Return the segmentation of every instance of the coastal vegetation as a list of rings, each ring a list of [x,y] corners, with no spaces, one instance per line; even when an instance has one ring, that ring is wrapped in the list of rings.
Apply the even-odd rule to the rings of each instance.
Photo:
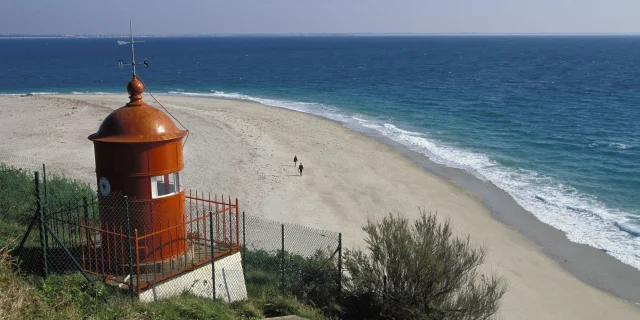
[[[175,298],[152,303],[137,302],[126,292],[98,281],[93,286],[77,272],[53,274],[47,279],[29,273],[20,259],[25,257],[11,252],[21,238],[35,211],[35,197],[30,197],[35,191],[32,173],[21,169],[0,165],[0,319],[65,319],[69,318],[100,319],[259,319],[269,316],[298,315],[310,319],[489,319],[498,311],[499,301],[505,290],[505,281],[498,277],[478,275],[477,268],[484,260],[484,249],[472,246],[468,238],[462,239],[454,237],[449,222],[438,223],[435,216],[421,211],[421,218],[414,222],[391,215],[378,222],[370,221],[363,229],[368,234],[366,250],[347,251],[344,261],[345,266],[341,295],[337,280],[340,273],[337,261],[330,253],[319,251],[307,258],[287,251],[283,256],[279,251],[247,250],[244,256],[246,265],[246,280],[249,299],[231,304],[185,294]],[[47,184],[56,188],[47,201],[63,204],[68,197],[89,195],[93,192],[89,186],[64,178],[51,178]],[[39,244],[36,227],[25,244],[36,251]],[[280,261],[283,257],[286,262],[286,282],[282,283]]]
[[[345,265],[350,275],[345,287],[346,295],[343,304],[347,318],[388,319],[489,319],[498,311],[499,301],[507,289],[505,280],[495,275],[487,276],[478,273],[477,268],[484,262],[485,250],[472,246],[469,237],[462,239],[454,237],[449,222],[438,223],[434,214],[428,214],[420,209],[420,218],[412,223],[408,219],[390,215],[379,222],[370,222],[363,228],[368,235],[366,251],[356,250],[347,253]]]
[[[151,303],[143,303],[133,299],[124,291],[98,282],[93,287],[78,273],[52,276],[45,280],[39,277],[25,275],[17,273],[16,262],[5,247],[0,250],[0,318],[9,320],[18,319],[259,319],[269,316],[297,315],[314,320],[326,319],[320,311],[302,303],[293,297],[276,295],[259,297],[229,304],[221,300],[213,302],[209,299],[184,294],[178,297]]]
[[[247,250],[248,260],[253,270],[247,274],[250,299],[230,304],[185,294],[177,298],[151,303],[143,303],[132,300],[128,293],[103,283],[97,279],[94,286],[87,282],[79,272],[53,274],[46,280],[27,271],[35,271],[33,260],[37,259],[39,228],[33,228],[25,243],[25,248],[17,257],[14,251],[30,223],[35,212],[36,202],[33,172],[23,169],[0,164],[0,319],[259,319],[270,316],[298,315],[310,319],[326,319],[321,310],[304,303],[294,295],[282,294],[277,268],[280,254]],[[48,177],[48,188],[47,201],[61,207],[72,198],[91,197],[94,191],[88,185],[62,177]],[[318,290],[311,286],[303,286],[303,281],[318,269],[320,256],[308,258],[286,253],[286,257],[291,269],[299,270],[288,284],[287,292],[296,292],[300,296],[310,297]],[[272,273],[268,265],[276,266]]]
[[[0,248],[5,246],[14,239],[20,236],[25,230],[25,226],[29,224],[30,220],[34,213],[35,203],[35,198],[28,196],[34,193],[33,174],[25,170],[19,168],[15,168],[0,164]]]

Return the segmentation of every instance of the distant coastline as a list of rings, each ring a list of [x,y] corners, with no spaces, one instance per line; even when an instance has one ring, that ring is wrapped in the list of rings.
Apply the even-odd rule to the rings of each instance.
[[[275,33],[271,34],[253,33],[234,34],[230,33],[221,33],[217,34],[137,34],[136,37],[143,38],[167,38],[198,37],[635,37],[640,36],[640,33]],[[82,39],[105,38],[128,38],[129,34],[93,34],[89,35],[85,34],[0,34],[0,39]]]

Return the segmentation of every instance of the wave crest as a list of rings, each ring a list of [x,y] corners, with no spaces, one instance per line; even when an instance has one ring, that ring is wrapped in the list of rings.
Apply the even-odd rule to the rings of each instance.
[[[381,121],[357,114],[345,114],[336,108],[321,104],[261,98],[238,93],[230,93],[212,90],[211,93],[195,93],[170,91],[169,94],[193,96],[203,96],[253,101],[266,105],[279,107],[313,114],[342,122],[350,128],[363,131],[373,131],[426,156],[436,163],[465,170],[485,181],[489,181],[512,196],[516,202],[543,222],[566,233],[569,240],[604,250],[619,260],[640,270],[640,245],[637,241],[639,232],[629,221],[624,220],[626,213],[607,207],[592,196],[584,194],[549,177],[530,170],[513,168],[502,165],[485,154],[465,149],[453,147],[430,137],[428,132],[419,132],[402,129],[394,124]],[[609,146],[623,149],[631,147],[623,144],[613,144]],[[603,145],[595,142],[588,147],[597,147]]]

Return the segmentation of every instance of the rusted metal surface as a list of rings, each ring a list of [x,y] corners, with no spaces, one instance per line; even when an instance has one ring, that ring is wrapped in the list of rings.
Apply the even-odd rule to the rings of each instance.
[[[89,139],[93,141],[123,143],[139,143],[165,141],[181,139],[188,133],[184,130],[180,130],[166,114],[157,108],[147,105],[142,99],[142,95],[144,88],[143,84],[134,76],[133,80],[128,84],[127,89],[130,96],[130,102],[126,105],[114,111],[106,117],[97,132],[89,136]]]
[[[99,219],[88,220],[86,216],[77,220],[81,245],[82,266],[87,272],[102,276],[108,282],[134,287],[137,292],[148,289],[153,284],[197,267],[217,258],[240,251],[238,200],[215,196],[188,192],[180,189],[179,178],[174,177],[173,186],[168,182],[171,174],[180,172],[184,168],[182,142],[188,131],[178,129],[165,113],[145,103],[142,99],[144,84],[135,77],[127,86],[131,102],[107,115],[97,133],[88,136],[94,143],[97,179],[100,188],[99,207]],[[162,181],[152,187],[152,177],[163,176]],[[214,221],[208,221],[210,211],[215,221],[215,231],[210,226]],[[134,252],[128,255],[129,242]],[[126,202],[121,201],[124,195],[128,197]],[[162,195],[157,191],[166,188]],[[122,227],[128,219],[128,227]],[[154,187],[157,197],[153,197]]]
[[[135,291],[139,292],[149,289],[154,284],[182,273],[199,267],[215,259],[240,251],[239,216],[238,199],[221,197],[222,200],[211,200],[211,195],[200,193],[191,194],[190,190],[186,198],[186,210],[189,214],[187,219],[177,225],[168,225],[164,228],[155,229],[143,234],[137,230],[132,233],[131,241],[135,249],[133,254],[134,274],[128,275],[131,269],[127,255],[128,237],[121,224],[115,225],[96,220],[78,219],[78,231],[83,268],[86,272],[100,276],[108,283],[115,283],[128,288],[132,276]],[[209,224],[209,214],[210,210],[217,226],[228,225],[228,228],[219,228],[217,232],[204,227]],[[166,259],[166,252],[174,251],[177,246],[188,248],[182,254]],[[172,230],[185,230],[188,236],[175,239]],[[113,206],[107,203],[99,206],[104,207]],[[149,251],[151,248],[160,248],[156,251]],[[153,247],[148,246],[153,241]],[[212,245],[214,254],[212,258]]]
[[[145,103],[142,99],[144,84],[134,75],[127,88],[131,100],[128,104],[114,111],[104,119],[98,131],[88,137],[94,142],[97,181],[102,190],[101,184],[107,184],[109,188],[101,196],[103,202],[117,201],[114,197],[125,195],[130,199],[129,211],[132,230],[136,230],[141,236],[160,229],[164,232],[137,244],[145,250],[140,255],[140,261],[144,263],[167,260],[184,254],[187,249],[184,241],[186,234],[184,227],[186,216],[184,190],[156,198],[152,198],[152,176],[165,176],[167,180],[169,174],[180,172],[184,166],[183,160],[182,139],[188,132],[177,128],[173,121],[162,111]],[[103,206],[100,212],[101,221],[105,226],[116,227],[126,220],[126,211],[115,206]],[[110,243],[114,235],[105,232],[103,240]],[[109,254],[115,255],[120,248],[114,247]]]

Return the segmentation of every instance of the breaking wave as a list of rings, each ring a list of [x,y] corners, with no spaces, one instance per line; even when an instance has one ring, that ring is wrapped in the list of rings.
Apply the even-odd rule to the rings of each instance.
[[[552,178],[530,170],[505,166],[493,160],[485,154],[450,146],[435,139],[430,138],[428,132],[417,132],[401,129],[395,124],[354,114],[348,114],[337,108],[323,104],[261,98],[238,93],[229,93],[213,90],[209,93],[193,93],[181,91],[168,91],[172,95],[212,97],[253,101],[266,105],[280,107],[292,110],[309,113],[342,122],[348,127],[363,131],[377,133],[403,145],[412,150],[423,154],[436,163],[465,170],[473,174],[478,178],[492,183],[512,196],[516,202],[543,222],[566,233],[569,240],[603,250],[619,260],[640,270],[640,229],[634,226],[633,221],[625,218],[629,214],[606,206],[591,195],[585,194]],[[608,146],[623,149],[630,147],[623,144],[612,144]]]

